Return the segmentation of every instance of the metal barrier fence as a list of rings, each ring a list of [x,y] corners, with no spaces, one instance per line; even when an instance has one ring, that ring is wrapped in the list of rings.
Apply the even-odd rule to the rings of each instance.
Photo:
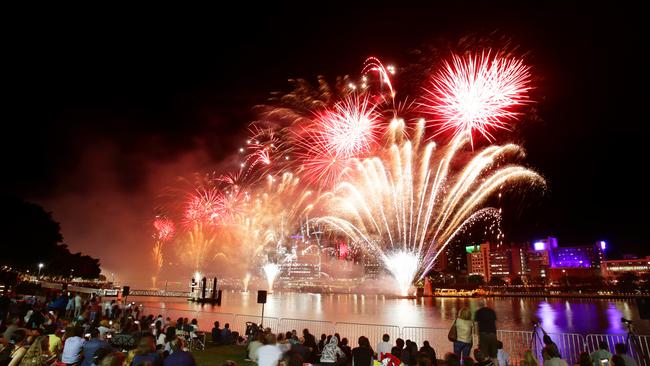
[[[319,334],[324,334],[331,335],[337,333],[337,329],[334,323],[327,321],[307,320],[287,318],[281,318],[279,327],[278,331],[287,331],[296,330],[298,335],[302,335],[302,330],[306,328],[307,329],[318,338]]]
[[[390,338],[394,340],[400,336],[400,327],[396,326],[388,325],[362,324],[355,323],[337,322],[335,325],[336,330],[341,336],[349,339],[351,347],[356,347],[358,343],[358,338],[364,336],[368,338],[372,347],[375,348],[378,342],[380,342],[383,334],[389,334]]]
[[[431,346],[435,350],[437,358],[442,358],[448,352],[453,352],[453,343],[449,342],[447,336],[448,338],[449,329],[440,328],[418,327],[402,327],[401,336],[404,340],[409,339],[415,342],[420,346],[422,345],[425,340],[429,341]]]
[[[383,334],[389,334],[392,343],[397,338],[409,339],[421,346],[426,339],[435,350],[438,358],[443,358],[446,353],[453,351],[453,344],[446,339],[450,328],[413,327],[389,325],[367,324],[269,317],[264,317],[262,326],[271,328],[275,332],[283,332],[295,330],[300,334],[306,328],[319,339],[320,334],[338,334],[349,339],[350,347],[355,347],[359,336],[367,336],[373,349],[380,342]],[[599,342],[606,342],[608,350],[613,351],[616,343],[627,344],[628,355],[634,358],[639,366],[650,366],[650,362],[647,358],[650,353],[650,336],[638,335],[631,339],[625,334],[620,335],[610,334],[592,334],[584,336],[580,334],[568,333],[548,333],[548,335],[557,346],[563,359],[570,365],[578,363],[580,353],[584,351],[591,353],[597,350]],[[214,321],[220,321],[222,328],[225,323],[230,323],[230,329],[244,335],[247,321],[259,324],[262,320],[260,316],[240,314],[183,310],[148,306],[142,308],[142,314],[162,315],[175,320],[180,317],[196,318],[202,330],[209,332]],[[510,354],[510,365],[518,365],[523,358],[526,350],[532,350],[538,360],[542,360],[541,352],[544,346],[542,332],[498,330],[497,337],[503,344],[503,349]],[[475,334],[473,340],[474,347],[478,345],[478,338]]]

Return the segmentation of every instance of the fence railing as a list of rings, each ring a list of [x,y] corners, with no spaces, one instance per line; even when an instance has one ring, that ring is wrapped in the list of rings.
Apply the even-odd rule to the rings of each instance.
[[[384,334],[388,334],[393,341],[397,338],[409,339],[421,346],[426,339],[435,350],[438,358],[443,358],[446,353],[453,351],[453,344],[447,340],[449,328],[418,327],[340,322],[270,317],[264,316],[262,325],[270,328],[275,332],[284,332],[296,329],[299,334],[306,328],[318,338],[320,334],[338,334],[349,339],[351,346],[355,346],[359,336],[368,337],[373,348],[379,342]],[[571,333],[548,333],[548,335],[557,346],[563,358],[570,365],[578,363],[580,353],[585,351],[591,354],[598,349],[599,342],[606,342],[608,350],[613,350],[616,343],[626,344],[628,355],[634,358],[639,366],[650,366],[650,336],[640,335],[629,337],[625,334],[592,334],[586,335]],[[162,315],[174,320],[180,317],[195,318],[199,321],[199,325],[207,332],[215,321],[219,321],[222,325],[229,322],[231,330],[244,334],[247,322],[260,324],[263,320],[260,316],[240,314],[184,310],[147,306],[142,308],[142,314]],[[543,334],[541,330],[535,332],[527,331],[497,330],[497,337],[503,344],[503,349],[510,354],[511,365],[518,365],[523,358],[526,350],[531,350],[539,360],[542,360]],[[473,340],[475,346],[479,344],[476,334]]]

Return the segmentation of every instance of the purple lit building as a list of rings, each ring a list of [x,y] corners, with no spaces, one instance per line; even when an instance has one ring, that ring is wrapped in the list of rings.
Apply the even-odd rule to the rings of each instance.
[[[561,276],[565,276],[569,273],[573,276],[582,277],[597,276],[601,276],[601,264],[605,259],[605,252],[607,245],[605,241],[599,241],[591,245],[564,247],[559,246],[556,238],[552,237],[545,238],[547,239],[537,241],[532,244],[532,250],[541,261],[547,263],[548,267],[548,273],[530,274],[534,277],[545,277],[547,274],[551,281],[559,279]]]

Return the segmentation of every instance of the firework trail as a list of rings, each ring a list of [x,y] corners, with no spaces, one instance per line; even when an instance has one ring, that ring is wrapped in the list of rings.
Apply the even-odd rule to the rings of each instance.
[[[530,70],[521,59],[493,56],[488,52],[464,57],[453,55],[451,63],[445,61],[443,69],[433,76],[429,90],[425,89],[424,103],[422,105],[427,112],[435,115],[435,123],[439,134],[450,130],[455,135],[468,134],[473,145],[472,133],[476,131],[489,141],[495,140],[491,132],[495,129],[508,129],[508,122],[514,120],[518,115],[514,108],[530,102],[527,94],[530,89]]]
[[[215,247],[214,247],[216,236],[215,228],[211,225],[198,222],[187,232],[180,242],[180,251],[179,256],[186,265],[192,268],[194,272],[205,272],[208,263],[215,258]]]
[[[159,275],[163,265],[163,253],[162,251],[164,243],[170,241],[173,237],[175,233],[175,225],[170,219],[163,217],[158,217],[152,222],[155,229],[153,236],[155,241],[152,253],[154,264],[154,276],[152,276],[152,282],[153,288],[156,288],[156,283],[158,275]]]
[[[416,276],[424,276],[431,268],[439,253],[459,231],[474,221],[498,216],[498,210],[482,207],[486,200],[497,190],[506,185],[519,183],[528,185],[543,184],[543,179],[533,171],[514,165],[503,165],[506,160],[522,153],[517,145],[491,146],[476,154],[459,172],[451,167],[458,163],[457,155],[469,139],[463,134],[456,137],[445,150],[435,155],[435,144],[431,142],[421,147],[422,136],[415,136],[413,141],[407,140],[399,145],[392,145],[384,155],[356,161],[354,168],[346,172],[341,183],[335,189],[329,202],[332,213],[316,220],[348,235],[354,242],[362,246],[369,252],[377,255],[396,280],[401,294],[405,295]]]

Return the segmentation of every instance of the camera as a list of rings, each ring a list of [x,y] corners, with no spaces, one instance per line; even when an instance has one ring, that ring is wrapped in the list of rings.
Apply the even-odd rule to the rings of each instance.
[[[621,317],[621,322],[628,326],[632,324],[632,320],[627,319],[623,317],[622,319]]]
[[[245,335],[250,336],[252,335],[256,335],[259,331],[257,324],[251,322],[247,322],[246,324],[246,328]]]
[[[539,325],[539,321],[537,320],[532,320],[531,323],[534,327],[538,327]]]

